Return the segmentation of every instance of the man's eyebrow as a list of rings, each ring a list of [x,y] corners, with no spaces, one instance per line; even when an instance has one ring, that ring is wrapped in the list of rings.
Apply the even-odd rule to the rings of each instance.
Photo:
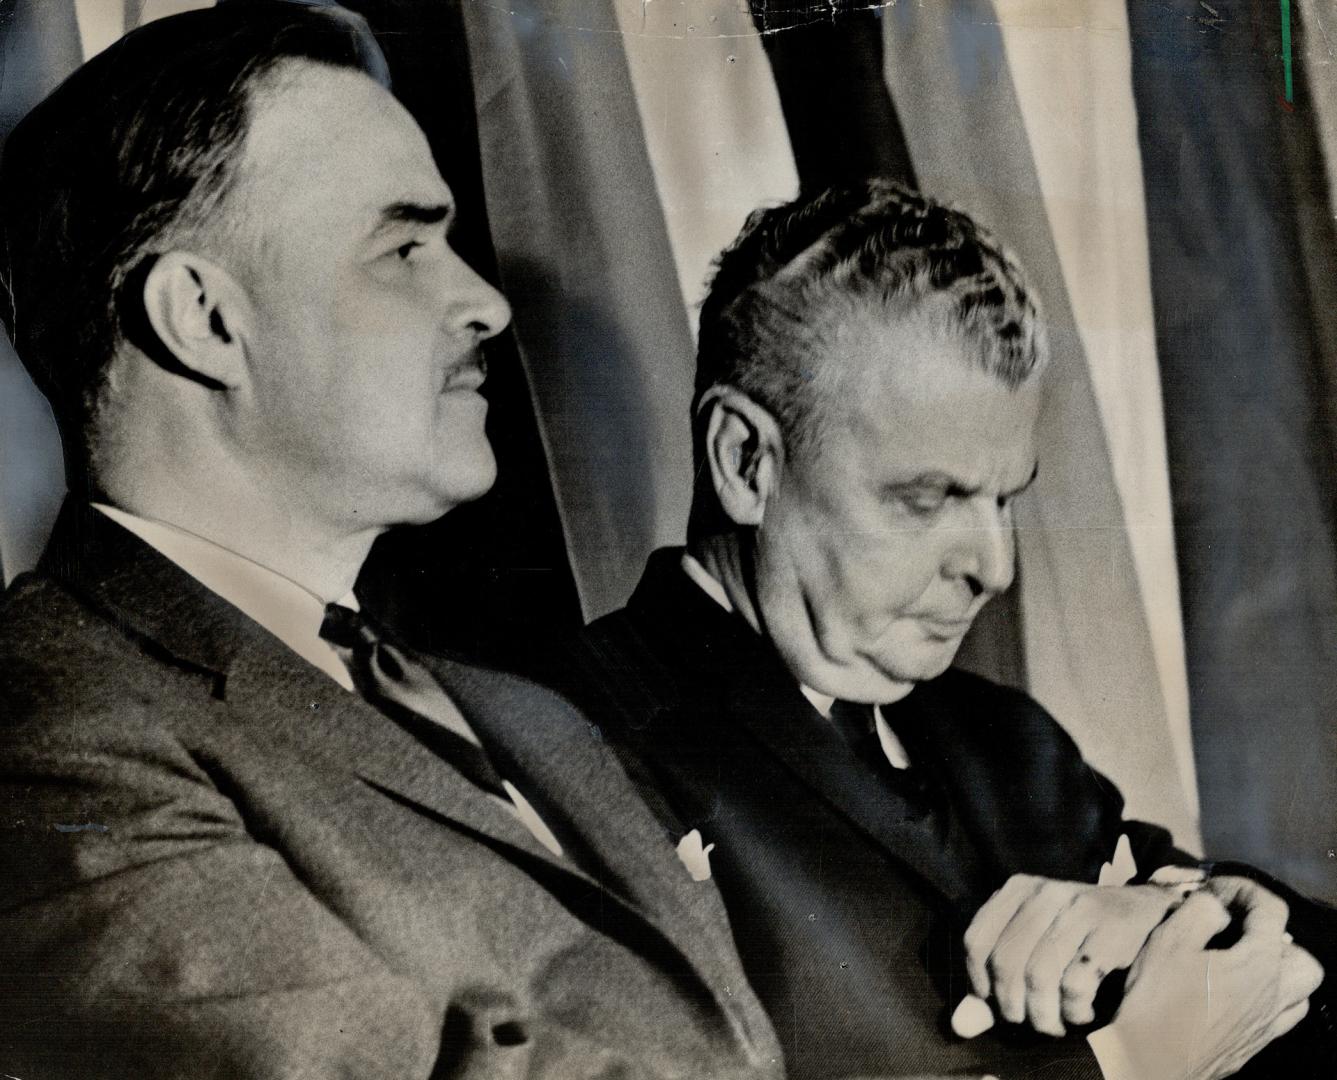
[[[946,474],[938,472],[928,472],[888,484],[888,490],[901,491],[922,488],[941,487],[953,494],[970,497],[979,493],[982,488],[964,483]],[[999,493],[1009,499],[1018,496],[1030,487],[1039,475],[1038,460],[1033,467],[1028,479],[1018,487]]]
[[[377,215],[377,220],[372,232],[373,239],[404,224],[423,225],[435,225],[443,222],[449,224],[453,219],[455,212],[455,206],[446,203],[434,204],[424,204],[406,201],[398,201],[383,207]]]

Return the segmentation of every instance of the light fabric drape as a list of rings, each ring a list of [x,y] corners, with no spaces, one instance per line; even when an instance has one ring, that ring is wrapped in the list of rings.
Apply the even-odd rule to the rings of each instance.
[[[1124,0],[995,0],[1008,65],[1067,292],[1103,426],[1121,505],[1180,774],[1191,805],[1197,800],[1160,383],[1155,346],[1142,174],[1131,75],[1131,44]]]
[[[111,44],[126,31],[151,20],[182,11],[213,6],[214,0],[16,0],[12,24],[0,28],[4,31],[3,58],[0,62],[0,139],[35,104],[79,64]],[[64,492],[60,442],[50,410],[21,367],[6,335],[0,335],[0,576],[5,583],[37,561],[57,512]]]
[[[764,50],[744,5],[702,4],[697,0],[662,0],[648,5],[635,0],[612,0],[652,171],[693,335],[697,329],[696,315],[713,258],[736,236],[748,213],[760,204],[792,199],[798,190],[798,178],[780,104]],[[684,415],[673,415],[669,421],[683,427]]]

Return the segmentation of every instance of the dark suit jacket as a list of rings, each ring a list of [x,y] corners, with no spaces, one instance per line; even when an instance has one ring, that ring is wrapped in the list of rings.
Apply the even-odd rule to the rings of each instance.
[[[575,858],[556,859],[507,813],[404,730],[289,652],[279,642],[123,529],[85,509],[67,507],[42,567],[13,585],[0,610],[0,1069],[24,1078],[444,1077],[777,1076],[779,1056],[772,1032],[744,980],[716,892],[690,882],[654,820],[581,717],[548,692],[517,678],[442,659],[437,674],[471,724],[506,753],[505,770],[559,828]]]
[[[852,1073],[968,1070],[1050,1077],[1100,1075],[1081,1036],[1051,1042],[1006,1027],[970,1043],[953,1038],[946,1025],[950,1010],[967,991],[959,942],[971,914],[1011,874],[1022,872],[1093,882],[1125,832],[1144,874],[1179,857],[1163,830],[1122,820],[1122,799],[1114,786],[1085,764],[1070,737],[1028,696],[957,670],[919,686],[894,708],[916,733],[915,765],[929,770],[949,807],[935,836],[911,812],[906,799],[863,763],[812,707],[773,651],[742,620],[723,611],[681,572],[679,550],[657,552],[627,608],[595,622],[548,676],[602,726],[654,800],[671,834],[699,827],[727,905],[748,975],[776,1025],[793,1077],[831,1077]]]

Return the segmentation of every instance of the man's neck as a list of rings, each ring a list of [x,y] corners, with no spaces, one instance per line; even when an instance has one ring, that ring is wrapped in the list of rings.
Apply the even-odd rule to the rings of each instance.
[[[713,534],[706,537],[689,540],[688,552],[723,589],[734,611],[740,614],[756,632],[761,633],[761,626],[743,567],[743,557],[737,537],[727,534]]]
[[[299,500],[284,501],[262,497],[262,493],[253,489],[243,495],[221,479],[205,491],[187,490],[180,485],[108,484],[107,502],[134,515],[176,527],[244,557],[292,581],[325,602],[337,601],[349,593],[380,529],[372,528],[345,533],[305,516]]]

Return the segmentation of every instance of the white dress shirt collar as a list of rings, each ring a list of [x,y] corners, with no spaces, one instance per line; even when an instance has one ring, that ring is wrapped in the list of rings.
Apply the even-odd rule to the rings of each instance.
[[[335,651],[318,633],[324,618],[325,603],[317,596],[291,580],[247,558],[172,524],[135,515],[109,505],[95,503],[93,507],[141,539],[192,577],[271,633],[293,652],[329,676],[346,690],[353,690],[352,678]],[[358,603],[351,591],[339,603],[357,610]]]

